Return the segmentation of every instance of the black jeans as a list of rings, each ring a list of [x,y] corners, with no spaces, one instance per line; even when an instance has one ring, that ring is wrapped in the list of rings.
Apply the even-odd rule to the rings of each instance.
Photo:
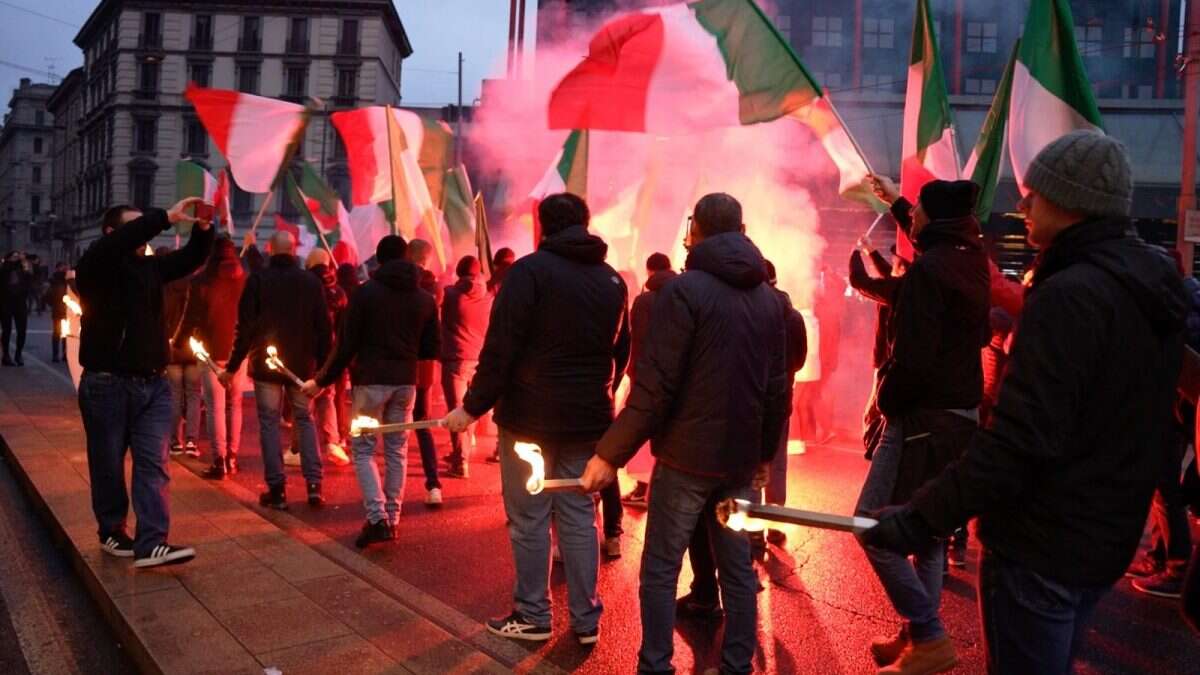
[[[426,490],[441,488],[438,472],[438,459],[436,455],[436,450],[431,431],[426,428],[415,432],[417,437],[421,458],[422,465],[425,475],[425,486]],[[416,387],[416,397],[413,412],[413,421],[428,420],[428,411],[430,387]]]
[[[14,326],[16,327],[15,357],[21,357],[26,340],[28,313],[24,301],[17,302],[5,300],[0,308],[0,324],[2,324],[2,332],[0,338],[3,356],[8,357],[10,353],[9,346]]]
[[[618,481],[614,481],[599,492],[602,505],[603,530],[605,539],[619,537],[623,532],[622,522],[623,516],[623,509]]]
[[[1172,440],[1173,446],[1158,481],[1151,508],[1152,540],[1150,555],[1160,561],[1185,561],[1190,558],[1192,550],[1191,534],[1187,513],[1187,504],[1181,483],[1180,468],[1187,446],[1186,440],[1180,436]]]
[[[980,561],[978,595],[985,642],[988,673],[992,675],[1068,675],[1095,607],[1110,587],[1073,587],[1046,578],[985,548]]]

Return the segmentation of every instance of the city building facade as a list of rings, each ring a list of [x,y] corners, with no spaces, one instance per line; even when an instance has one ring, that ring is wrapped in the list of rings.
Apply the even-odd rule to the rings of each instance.
[[[46,102],[55,89],[53,85],[34,83],[28,78],[22,78],[17,89],[13,91],[0,133],[0,233],[4,251],[20,250],[41,255],[49,253],[46,232],[53,214],[50,202],[52,143],[54,131],[54,118],[47,110]]]

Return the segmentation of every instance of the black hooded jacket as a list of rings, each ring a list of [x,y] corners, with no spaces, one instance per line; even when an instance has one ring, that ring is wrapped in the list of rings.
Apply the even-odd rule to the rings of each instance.
[[[537,251],[518,260],[507,272],[495,301],[479,364],[463,403],[466,411],[478,417],[494,406],[496,424],[533,441],[584,442],[597,440],[611,424],[614,412],[613,393],[629,359],[630,341],[626,286],[615,270],[604,262],[608,245],[577,225],[545,238]]]
[[[1061,232],[1043,256],[1028,294],[1005,379],[988,428],[976,434],[963,457],[917,493],[912,506],[936,530],[946,533],[977,514],[980,541],[995,552],[1058,582],[1081,586],[1103,586],[1118,580],[1131,560],[1141,537],[1155,483],[1171,448],[1172,410],[1183,351],[1183,331],[1189,298],[1170,257],[1127,232],[1127,219],[1086,221]]]
[[[434,297],[418,287],[419,269],[414,263],[404,260],[392,260],[380,267],[371,280],[354,292],[344,317],[343,332],[339,335],[336,350],[315,378],[319,385],[326,387],[337,381],[346,367],[351,365],[351,380],[353,385],[414,385],[417,381],[417,361],[437,358],[439,342],[438,318]]]
[[[888,417],[898,417],[919,410],[971,409],[979,404],[982,394],[981,350],[990,339],[988,319],[990,282],[986,255],[981,245],[977,221],[969,216],[965,218],[934,221],[922,228],[915,244],[920,253],[902,278],[897,290],[888,325],[889,348],[887,360],[881,368],[877,406]]]
[[[640,367],[625,408],[597,446],[597,454],[616,466],[625,465],[648,438],[656,459],[680,471],[727,480],[732,485],[746,485],[759,464],[771,460],[776,452],[789,411],[785,305],[767,283],[763,255],[743,233],[726,233],[707,238],[690,250],[684,273],[659,289],[652,311],[651,325]]]
[[[630,363],[627,373],[631,380],[636,377],[637,362],[644,350],[645,340],[648,335],[653,304],[658,291],[669,281],[679,275],[673,270],[662,270],[651,275],[645,284],[645,290],[634,299],[630,313],[631,335],[632,339]]]

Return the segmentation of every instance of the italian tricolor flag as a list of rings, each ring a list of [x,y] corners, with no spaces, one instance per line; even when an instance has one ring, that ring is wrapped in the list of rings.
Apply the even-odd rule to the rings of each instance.
[[[1019,40],[1014,47],[1000,83],[996,90],[988,113],[980,132],[978,139],[964,168],[963,175],[979,185],[981,189],[975,211],[976,218],[982,223],[986,223],[990,217],[1003,156],[1005,137],[1012,87],[1013,73],[1020,44]]]
[[[917,0],[908,72],[902,138],[901,177],[901,194],[914,205],[924,184],[936,179],[951,180],[959,178],[959,156],[941,61],[927,0]],[[912,259],[911,243],[898,231],[897,254],[907,259]]]
[[[1065,134],[1078,129],[1093,129],[1102,132],[1102,121],[1074,37],[1074,23],[1067,0],[1031,0],[1013,74],[1010,114],[1009,151],[1017,184],[1023,190],[1023,179],[1027,168],[1036,156],[1046,145]]]
[[[573,130],[568,136],[563,146],[542,178],[533,189],[530,194],[534,228],[533,233],[534,250],[538,247],[541,239],[541,229],[537,213],[538,205],[542,199],[553,194],[568,192],[585,199],[587,195],[587,178],[588,136],[587,130]]]
[[[203,166],[191,161],[182,160],[177,163],[176,169],[177,181],[176,199],[181,200],[190,197],[199,197],[216,206],[216,216],[226,228],[228,232],[233,233],[233,222],[230,214],[229,199],[230,189],[227,172],[223,169],[215,179]]]
[[[284,184],[287,197],[300,214],[306,225],[323,243],[331,248],[331,252],[336,252],[340,248],[349,250],[342,257],[349,257],[356,261],[359,259],[355,238],[350,229],[349,215],[336,192],[323,181],[315,169],[305,161],[301,163],[298,177],[288,173]]]
[[[307,124],[307,114],[303,106],[274,99],[227,90],[205,88],[190,84],[183,95],[194,107],[198,117],[226,160],[239,187],[249,192],[260,193],[270,192],[280,171]]]

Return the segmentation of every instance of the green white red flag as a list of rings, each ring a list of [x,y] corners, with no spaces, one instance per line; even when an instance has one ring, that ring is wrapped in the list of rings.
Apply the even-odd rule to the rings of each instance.
[[[179,200],[190,197],[199,197],[215,206],[215,215],[229,232],[233,233],[233,223],[230,215],[229,198],[229,185],[227,173],[223,168],[215,179],[203,166],[189,160],[180,160],[176,166],[176,199]]]
[[[200,87],[190,83],[184,93],[185,98],[192,103],[201,122],[226,160],[235,180],[241,189],[255,193],[271,192],[279,174],[307,123],[307,113],[303,106],[274,99],[233,91]]]
[[[534,249],[538,248],[541,238],[541,229],[537,213],[537,207],[541,200],[553,194],[568,192],[584,199],[587,197],[587,173],[589,132],[585,129],[571,131],[558,154],[542,178],[533,188],[530,195],[534,226],[533,237]]]
[[[474,201],[475,197],[465,165],[459,164],[447,173],[444,183],[443,212],[450,239],[451,247],[456,257],[470,253],[475,246],[476,226],[476,211]]]
[[[1031,0],[1013,72],[1009,121],[1008,148],[1017,184],[1023,190],[1023,179],[1027,168],[1040,150],[1060,136],[1078,129],[1103,130],[1102,120],[1074,36],[1074,23],[1067,0]]]
[[[285,188],[287,196],[301,216],[308,228],[333,250],[340,245],[350,250],[346,253],[356,260],[360,259],[355,238],[351,232],[349,215],[344,207],[338,194],[322,179],[314,168],[306,162],[301,162],[298,177],[289,173],[285,181]]]
[[[476,229],[475,236],[476,254],[485,275],[490,278],[493,274],[493,257],[486,208],[482,193],[476,193],[474,200]]]
[[[963,175],[980,186],[980,192],[975,212],[976,218],[984,224],[990,217],[1003,156],[1014,69],[1020,43],[1019,39],[1014,47],[1003,76],[994,94],[990,108],[979,135],[978,139],[964,168]]]

